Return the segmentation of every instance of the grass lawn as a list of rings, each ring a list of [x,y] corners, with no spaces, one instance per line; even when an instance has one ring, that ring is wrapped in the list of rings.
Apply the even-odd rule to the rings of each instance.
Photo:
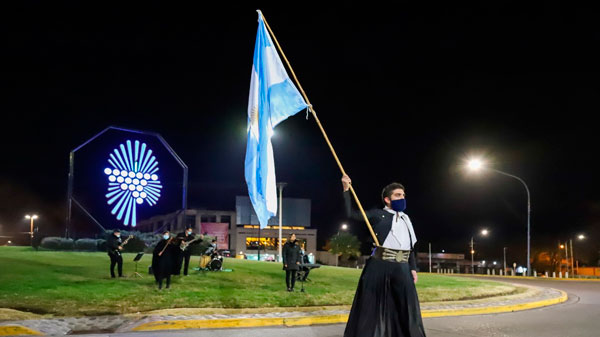
[[[237,308],[351,305],[361,270],[326,266],[311,271],[310,282],[305,283],[307,293],[287,293],[285,286],[285,274],[280,263],[251,261],[226,258],[223,267],[232,272],[199,272],[191,269],[198,265],[199,257],[193,256],[190,263],[190,277],[173,277],[171,289],[160,291],[156,289],[153,276],[147,273],[151,260],[151,254],[146,254],[139,263],[138,270],[144,278],[131,278],[111,279],[109,273],[110,260],[106,253],[35,251],[29,247],[0,247],[0,307],[56,316],[74,316],[133,313],[162,309],[181,308]],[[420,300],[424,302],[479,298],[516,292],[516,288],[502,283],[421,273],[417,284]],[[134,272],[134,254],[124,254],[124,275],[129,276]]]

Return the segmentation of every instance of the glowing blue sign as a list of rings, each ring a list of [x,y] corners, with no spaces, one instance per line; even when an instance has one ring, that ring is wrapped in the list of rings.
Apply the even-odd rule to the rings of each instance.
[[[155,156],[152,156],[152,150],[148,149],[145,143],[142,143],[140,148],[140,142],[135,140],[133,150],[131,140],[126,140],[127,148],[122,144],[120,144],[120,150],[115,148],[108,161],[113,168],[105,168],[104,172],[108,177],[108,193],[106,195],[108,206],[117,202],[111,212],[113,215],[117,215],[117,220],[121,220],[124,215],[124,225],[129,225],[130,221],[132,226],[136,227],[136,209],[137,205],[141,205],[145,202],[151,206],[155,205],[160,197],[160,191],[162,186],[156,173],[159,169]]]

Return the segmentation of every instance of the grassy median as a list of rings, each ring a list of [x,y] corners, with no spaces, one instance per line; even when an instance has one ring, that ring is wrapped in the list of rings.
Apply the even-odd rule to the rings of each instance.
[[[0,308],[5,308],[56,316],[74,316],[133,313],[176,308],[254,308],[338,305],[351,305],[361,270],[326,266],[313,270],[309,277],[310,281],[305,283],[306,293],[287,293],[285,286],[285,274],[280,263],[251,261],[226,258],[223,267],[233,271],[225,272],[199,272],[191,269],[188,277],[173,277],[172,289],[157,291],[153,277],[147,273],[152,255],[146,254],[138,264],[138,270],[144,278],[131,278],[111,279],[109,275],[109,259],[106,253],[35,251],[28,247],[0,247]],[[514,293],[517,289],[509,285],[496,282],[421,273],[417,287],[421,302],[469,299]],[[130,276],[134,270],[133,254],[124,254],[124,275]],[[190,269],[198,265],[199,257],[192,257]],[[295,288],[300,289],[299,282]]]

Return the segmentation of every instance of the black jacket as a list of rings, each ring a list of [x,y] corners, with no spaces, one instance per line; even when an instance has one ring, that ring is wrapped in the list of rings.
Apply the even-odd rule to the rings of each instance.
[[[284,245],[282,251],[283,262],[284,266],[284,270],[299,270],[299,265],[296,263],[302,263],[301,258],[300,248],[297,244],[287,241]]]
[[[384,243],[392,227],[393,219],[394,215],[383,209],[371,209],[365,212],[373,230],[381,246]],[[347,191],[343,193],[346,215],[349,218],[360,221],[364,221],[362,214],[358,211],[353,210],[350,193],[351,192]],[[416,260],[413,245],[409,258],[410,270],[416,270]]]
[[[152,264],[152,269],[156,279],[158,281],[168,275],[173,273],[174,269],[174,260],[173,258],[179,249],[178,246],[170,242],[166,248],[165,247],[167,244],[168,240],[161,239],[157,244],[153,251]],[[158,255],[162,251],[162,255]]]
[[[106,242],[106,245],[108,254],[113,255],[120,255],[120,252],[118,248],[121,245],[122,241],[120,237],[118,238],[113,234],[111,234],[108,238]]]

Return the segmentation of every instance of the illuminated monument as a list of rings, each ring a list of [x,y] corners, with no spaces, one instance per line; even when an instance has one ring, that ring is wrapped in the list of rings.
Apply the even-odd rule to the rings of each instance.
[[[68,183],[67,218],[64,237],[68,237],[80,227],[73,227],[73,205],[79,208],[85,219],[91,220],[102,230],[127,226],[135,227],[139,219],[167,212],[185,213],[187,206],[187,189],[188,167],[158,133],[126,129],[112,126],[105,129],[74,149],[70,153]],[[75,176],[75,156],[77,152],[77,172]]]
[[[124,215],[124,225],[136,226],[136,205],[142,205],[145,201],[150,206],[155,205],[160,197],[161,184],[156,173],[159,169],[155,156],[152,156],[152,150],[147,148],[145,143],[142,144],[140,150],[140,142],[136,140],[132,151],[132,141],[126,140],[127,150],[122,143],[118,149],[114,149],[108,161],[113,168],[105,168],[104,172],[108,177],[108,193],[106,196],[108,205],[116,204],[110,213],[117,216],[117,220],[121,220]]]

